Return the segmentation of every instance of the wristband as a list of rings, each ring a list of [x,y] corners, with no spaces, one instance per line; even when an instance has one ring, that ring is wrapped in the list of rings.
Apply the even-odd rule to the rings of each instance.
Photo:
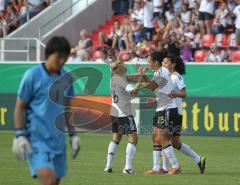
[[[21,129],[15,129],[15,131],[16,137],[25,136],[27,135],[27,131],[23,128],[19,128]]]

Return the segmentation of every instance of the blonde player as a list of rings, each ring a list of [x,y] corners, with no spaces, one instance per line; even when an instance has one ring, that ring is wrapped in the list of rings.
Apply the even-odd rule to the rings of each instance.
[[[167,68],[168,68],[171,74],[171,78],[173,86],[173,90],[170,94],[170,96],[175,99],[174,100],[176,103],[178,107],[178,123],[174,129],[174,133],[172,138],[171,139],[172,146],[176,149],[177,149],[187,156],[188,156],[194,159],[200,170],[200,173],[203,174],[205,169],[206,159],[206,157],[202,157],[194,151],[186,144],[181,142],[180,137],[182,125],[182,98],[186,98],[186,88],[182,75],[186,74],[185,73],[185,66],[181,58],[176,56],[168,55],[164,60],[163,65]],[[170,170],[169,169],[169,161],[166,155],[165,156],[163,152],[163,169],[166,171]]]
[[[134,118],[131,111],[131,95],[137,93],[141,86],[141,83],[139,82],[134,86],[128,82],[131,79],[126,76],[126,72],[127,70],[123,63],[123,62],[118,61],[111,64],[110,68],[112,75],[110,83],[112,102],[110,113],[110,118],[112,123],[112,127],[113,137],[108,147],[107,162],[106,167],[104,171],[111,173],[112,171],[112,165],[115,154],[116,156],[117,149],[122,137],[124,134],[128,135],[129,142],[126,148],[126,162],[125,167],[123,171],[124,174],[134,174],[133,161],[135,156],[136,150],[136,146],[138,141],[136,125],[135,124]]]

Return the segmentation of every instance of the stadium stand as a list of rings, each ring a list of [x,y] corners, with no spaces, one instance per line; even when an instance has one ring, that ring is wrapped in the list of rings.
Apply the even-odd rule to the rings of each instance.
[[[52,3],[53,3],[57,0],[6,0],[0,0],[0,35],[1,37],[5,36],[9,34],[25,23],[30,19],[39,13],[47,7]]]
[[[199,1],[195,0],[159,1],[162,4],[158,4],[154,1],[135,0],[132,8],[130,1],[128,5],[124,4],[128,1],[122,1],[114,0],[114,8],[115,15],[97,30],[92,33],[91,38],[93,45],[92,52],[94,61],[101,56],[99,52],[110,49],[114,50],[116,57],[123,52],[128,52],[129,59],[136,57],[144,57],[144,55],[139,55],[138,46],[151,50],[164,48],[175,53],[179,53],[183,58],[185,62],[190,62],[194,61],[199,62],[205,62],[206,59],[212,48],[217,51],[214,53],[221,53],[221,62],[226,62],[228,58],[238,62],[238,53],[239,46],[237,43],[235,29],[240,11],[240,7],[237,2],[233,0],[223,1]],[[118,20],[120,24],[120,33],[117,46],[112,46],[114,31],[114,21]],[[210,21],[204,20],[204,6],[210,6],[211,11]],[[152,39],[152,35],[148,38],[150,32],[146,33],[152,26],[154,35],[157,40],[153,41]],[[105,35],[104,44],[99,37],[100,32]],[[141,27],[141,31],[134,30],[137,26],[136,20]],[[149,15],[151,22],[150,28],[146,28],[145,24],[149,24]],[[228,56],[231,52],[235,54],[232,56]],[[137,33],[140,39],[136,39]]]

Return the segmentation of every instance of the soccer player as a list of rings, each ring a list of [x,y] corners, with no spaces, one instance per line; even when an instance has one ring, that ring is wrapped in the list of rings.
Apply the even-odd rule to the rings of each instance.
[[[141,87],[140,78],[138,83],[134,86],[128,82],[133,80],[126,75],[127,70],[123,63],[124,62],[116,61],[110,65],[110,69],[112,73],[110,84],[112,100],[112,103],[110,113],[110,117],[112,124],[112,128],[113,136],[111,141],[108,147],[107,162],[106,167],[104,171],[111,173],[112,171],[112,165],[115,154],[116,156],[117,149],[122,137],[124,134],[128,135],[129,142],[126,148],[126,162],[125,167],[123,171],[124,174],[134,174],[133,161],[135,156],[136,150],[136,146],[138,141],[136,125],[135,124],[134,118],[131,111],[131,95],[136,94]]]
[[[49,40],[46,46],[45,54],[46,58],[46,62],[35,66],[27,71],[24,75],[22,79],[18,93],[17,98],[14,116],[15,120],[16,137],[14,138],[13,145],[13,152],[18,160],[22,160],[27,159],[32,176],[38,178],[41,185],[56,185],[60,184],[60,179],[66,175],[66,139],[65,134],[56,128],[56,125],[64,127],[67,126],[68,128],[72,150],[72,158],[76,157],[80,149],[79,138],[69,120],[69,114],[64,114],[64,116],[58,116],[66,110],[65,106],[68,106],[68,102],[66,97],[64,97],[66,87],[71,86],[71,80],[65,78],[55,83],[56,80],[66,74],[63,66],[66,62],[70,53],[70,46],[67,40],[63,37],[56,36]],[[72,88],[69,88],[69,96],[72,92]]]
[[[170,96],[175,99],[173,100],[176,102],[178,109],[178,123],[174,129],[174,133],[172,139],[171,137],[171,142],[174,148],[177,149],[187,156],[188,156],[194,159],[200,170],[200,173],[203,174],[205,169],[206,157],[202,157],[193,150],[186,144],[181,142],[180,136],[181,132],[182,124],[182,98],[186,98],[186,86],[184,82],[183,76],[181,76],[185,74],[185,65],[180,57],[169,55],[164,60],[163,65],[167,68],[168,68],[171,74],[171,78],[173,86],[173,90],[170,94]],[[169,160],[163,152],[163,168],[166,171],[170,170],[169,169]]]
[[[144,173],[148,174],[156,174],[167,173],[160,168],[160,156],[162,152],[167,156],[172,166],[168,173],[169,174],[177,174],[181,172],[179,163],[176,157],[172,146],[170,140],[174,126],[177,122],[178,112],[176,104],[173,99],[169,97],[169,94],[172,90],[172,85],[170,77],[170,73],[167,68],[163,67],[162,64],[164,56],[161,52],[154,51],[156,52],[152,52],[148,58],[148,68],[154,71],[154,75],[151,80],[145,75],[145,71],[142,70],[143,80],[145,83],[145,87],[155,92],[156,98],[155,100],[151,99],[147,100],[147,104],[152,104],[153,101],[157,101],[157,107],[155,115],[153,119],[153,138],[152,136],[153,144],[153,166],[152,170],[149,170]]]

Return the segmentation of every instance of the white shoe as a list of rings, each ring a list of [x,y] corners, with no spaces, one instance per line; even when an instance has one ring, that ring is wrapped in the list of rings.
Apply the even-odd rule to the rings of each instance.
[[[104,172],[111,173],[112,173],[112,168],[110,169],[106,167],[104,170]]]
[[[123,173],[127,175],[136,174],[134,169],[125,169],[124,168]]]

